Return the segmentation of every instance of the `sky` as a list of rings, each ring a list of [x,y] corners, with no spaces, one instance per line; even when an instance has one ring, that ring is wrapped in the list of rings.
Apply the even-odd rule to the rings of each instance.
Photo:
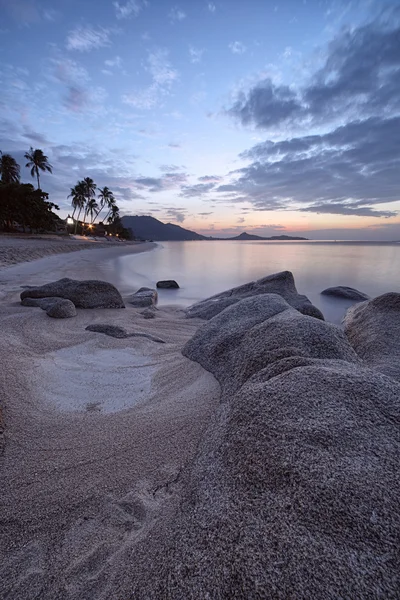
[[[108,186],[114,193],[122,214],[148,215],[211,236],[228,237],[245,231],[259,235],[300,235],[314,239],[400,240],[400,0],[212,0],[183,0],[176,3],[162,0],[0,0],[0,150],[12,154],[21,166],[21,181],[32,181],[23,156],[30,147],[43,149],[53,167],[53,173],[41,175],[41,186],[59,207],[63,218],[70,212],[69,189],[85,176],[93,178],[98,187]]]

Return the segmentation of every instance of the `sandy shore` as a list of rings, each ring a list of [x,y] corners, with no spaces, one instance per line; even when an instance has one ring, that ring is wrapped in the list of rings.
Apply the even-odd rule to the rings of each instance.
[[[155,245],[147,244],[125,247],[118,246],[82,250],[78,253],[58,254],[0,270],[1,357],[3,374],[0,385],[5,435],[5,444],[0,458],[1,520],[0,549],[0,597],[15,599],[72,599],[129,598],[129,574],[135,567],[135,550],[143,540],[168,522],[181,496],[180,472],[193,458],[200,439],[219,400],[220,388],[212,375],[182,356],[181,348],[199,326],[200,320],[185,320],[180,310],[171,308],[159,310],[154,320],[144,320],[140,310],[128,306],[123,310],[78,310],[77,318],[62,320],[50,319],[42,309],[22,307],[19,302],[20,286],[41,284],[63,277],[98,278],[117,283],[118,277],[108,262],[117,255],[149,250]],[[130,332],[151,333],[167,342],[161,344],[142,338],[117,339],[84,330],[93,323],[107,323],[124,327]],[[14,240],[11,244],[16,254],[14,258],[9,254],[8,264],[33,249],[26,242]],[[35,252],[52,253],[52,241],[36,242]],[[109,590],[110,571],[114,584]],[[123,295],[136,291],[123,289]],[[0,256],[4,259],[0,243]]]

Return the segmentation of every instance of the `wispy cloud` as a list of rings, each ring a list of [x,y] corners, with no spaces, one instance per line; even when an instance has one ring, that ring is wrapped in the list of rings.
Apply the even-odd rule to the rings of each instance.
[[[68,50],[74,50],[84,52],[86,52],[106,46],[110,46],[110,30],[103,28],[84,27],[79,26],[68,33],[66,46]]]
[[[108,59],[104,61],[105,69],[101,69],[104,74],[111,75],[117,70],[121,71],[125,76],[127,74],[123,67],[123,61],[120,56],[116,56],[116,57],[112,59]]]
[[[117,1],[113,2],[113,6],[115,7],[117,19],[125,19],[131,17],[137,17],[143,8],[147,6],[147,2],[140,2],[136,0],[128,0],[127,2],[121,3]]]
[[[208,10],[212,13],[214,13],[216,10],[216,5],[214,3],[210,2],[209,2],[207,6]]]
[[[147,61],[148,65],[145,69],[151,74],[152,82],[147,88],[143,88],[128,94],[123,95],[122,100],[125,103],[140,109],[151,109],[161,104],[164,97],[170,94],[173,83],[178,79],[179,75],[177,71],[172,67],[168,59],[168,51],[164,49],[159,50],[149,53]]]
[[[168,14],[169,20],[173,23],[179,21],[181,21],[185,19],[187,15],[180,9],[176,6],[172,7]]]
[[[239,41],[236,41],[229,44],[229,48],[233,54],[243,54],[246,52],[247,48],[243,43]]]
[[[192,63],[200,63],[202,59],[202,57],[205,51],[204,49],[197,49],[190,45],[189,50],[190,59]]]

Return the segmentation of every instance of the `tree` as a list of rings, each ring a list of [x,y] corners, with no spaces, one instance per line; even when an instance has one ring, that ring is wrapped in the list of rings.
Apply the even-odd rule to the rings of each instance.
[[[97,203],[95,199],[93,198],[88,201],[88,202],[86,206],[86,216],[90,216],[90,224],[93,224],[94,219],[95,219],[99,212],[99,208]]]
[[[105,186],[105,187],[99,189],[99,193],[98,197],[100,206],[100,209],[96,216],[99,216],[102,211],[104,207],[106,207],[110,210],[114,203],[115,205],[115,200],[112,192],[109,188]],[[109,215],[106,215],[106,219],[107,217]]]
[[[43,171],[47,171],[52,173],[52,166],[48,163],[48,158],[41,149],[35,149],[35,150],[31,147],[29,152],[25,153],[25,158],[29,161],[26,165],[27,168],[31,168],[31,177],[37,177],[37,186],[40,190],[39,170]]]
[[[114,203],[109,211],[110,213],[108,217],[107,222],[111,225],[118,219],[120,218],[119,211],[119,207]]]
[[[85,190],[86,208],[84,214],[84,219],[82,229],[82,233],[84,233],[84,230],[89,203],[90,203],[91,199],[95,198],[95,192],[97,187],[93,180],[91,178],[87,177],[82,180],[83,188]]]
[[[86,191],[86,187],[82,181],[78,181],[76,185],[72,189],[71,187],[71,192],[68,197],[73,197],[71,202],[73,209],[73,213],[72,218],[74,218],[75,213],[79,208],[78,216],[75,222],[75,235],[77,232],[77,228],[81,212],[85,207],[86,199],[85,195]]]
[[[55,230],[57,221],[59,218],[56,214],[52,212],[52,208],[59,209],[56,205],[48,201],[48,194],[39,189],[35,190],[31,184],[21,184],[17,182],[6,184],[0,184],[0,227],[9,230],[13,230],[13,223],[20,224],[25,232],[27,227],[31,230],[41,231]]]
[[[0,150],[0,166],[1,182],[5,184],[18,183],[20,178],[20,167],[16,161],[11,155],[6,153],[4,155]]]

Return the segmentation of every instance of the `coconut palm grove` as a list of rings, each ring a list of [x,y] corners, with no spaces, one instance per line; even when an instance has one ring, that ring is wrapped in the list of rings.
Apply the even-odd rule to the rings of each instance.
[[[117,235],[123,238],[129,238],[131,233],[122,227],[119,209],[112,191],[106,186],[98,188],[94,180],[89,177],[80,180],[72,187],[68,196],[71,200],[72,216],[68,216],[67,220],[62,220],[52,209],[59,210],[58,206],[48,200],[49,194],[40,187],[40,172],[47,172],[52,173],[52,166],[49,162],[48,158],[41,149],[35,149],[31,148],[24,155],[27,160],[25,167],[30,170],[31,177],[36,180],[36,188],[30,183],[21,182],[21,168],[13,156],[7,153],[0,152],[0,230],[7,232],[39,233],[48,232],[61,232],[85,235]]]

